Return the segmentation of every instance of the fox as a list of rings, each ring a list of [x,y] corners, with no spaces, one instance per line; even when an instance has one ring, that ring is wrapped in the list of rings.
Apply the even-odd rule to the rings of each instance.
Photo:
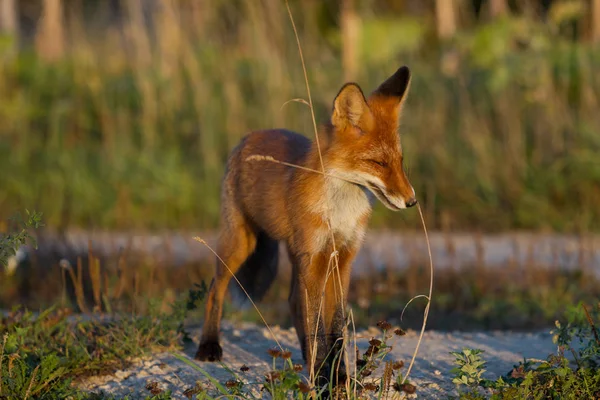
[[[299,133],[284,129],[257,130],[246,134],[229,155],[221,185],[220,225],[216,248],[217,258],[215,275],[207,293],[203,327],[195,359],[202,361],[221,361],[223,354],[220,339],[220,326],[224,299],[229,285],[232,299],[245,299],[240,284],[254,301],[261,301],[277,275],[280,242],[285,245],[292,269],[290,291],[288,300],[292,322],[299,340],[304,363],[308,370],[328,379],[335,360],[340,381],[345,381],[342,343],[352,262],[362,244],[376,199],[390,210],[396,211],[417,205],[416,193],[405,172],[399,129],[400,116],[411,83],[411,72],[407,66],[402,66],[366,97],[357,82],[346,82],[335,97],[329,119],[318,126],[318,142]],[[280,162],[260,162],[261,157]],[[332,265],[332,254],[336,254],[337,262]],[[234,274],[238,282],[230,281]]]

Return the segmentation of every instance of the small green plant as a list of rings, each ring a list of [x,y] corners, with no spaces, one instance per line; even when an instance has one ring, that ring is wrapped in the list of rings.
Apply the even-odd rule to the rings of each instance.
[[[465,348],[460,352],[451,352],[451,354],[455,356],[455,361],[456,367],[450,371],[455,377],[451,380],[459,387],[465,385],[467,389],[467,393],[474,394],[482,381],[482,374],[486,371],[483,367],[485,366],[486,362],[482,359],[481,354],[485,351],[478,349],[473,349]]]
[[[25,220],[19,212],[10,218],[17,226],[17,232],[15,233],[4,235],[0,235],[0,266],[5,266],[8,262],[9,258],[15,255],[19,247],[29,243],[37,249],[37,244],[35,238],[29,233],[28,229],[35,229],[44,226],[41,219],[42,217],[42,213],[26,211],[27,218]]]

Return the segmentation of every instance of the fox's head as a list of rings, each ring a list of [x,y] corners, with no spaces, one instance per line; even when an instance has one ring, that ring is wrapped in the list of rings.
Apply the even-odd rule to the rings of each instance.
[[[384,82],[367,98],[356,83],[348,83],[343,86],[334,101],[328,147],[326,167],[330,173],[361,185],[368,189],[388,208],[395,211],[416,205],[415,192],[408,180],[403,167],[403,156],[398,128],[401,109],[410,85],[410,70],[403,66]]]

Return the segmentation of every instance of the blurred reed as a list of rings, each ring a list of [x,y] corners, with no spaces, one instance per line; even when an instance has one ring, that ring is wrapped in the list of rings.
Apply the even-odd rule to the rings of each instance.
[[[282,2],[231,2],[216,0],[209,3],[164,1],[150,14],[141,1],[129,1],[120,24],[101,28],[84,22],[74,7],[62,32],[66,45],[49,56],[40,51],[0,52],[0,219],[25,206],[42,211],[49,226],[73,226],[117,229],[214,228],[218,222],[219,184],[227,154],[247,131],[282,126],[312,136],[308,109],[299,103],[282,104],[304,94],[302,72]],[[551,229],[565,231],[596,231],[600,223],[600,183],[598,98],[600,94],[600,51],[587,43],[574,43],[555,36],[551,28],[517,18],[504,18],[471,31],[458,32],[455,39],[436,45],[430,43],[430,27],[417,17],[378,15],[375,9],[351,13],[354,25],[360,24],[359,38],[343,39],[339,30],[323,27],[319,2],[295,2],[295,8],[318,118],[327,118],[332,99],[343,82],[342,43],[354,43],[357,62],[346,61],[354,77],[367,92],[403,63],[411,67],[414,77],[401,128],[407,167],[431,228],[459,230]],[[418,216],[411,212],[394,214],[377,205],[372,226],[418,228]]]

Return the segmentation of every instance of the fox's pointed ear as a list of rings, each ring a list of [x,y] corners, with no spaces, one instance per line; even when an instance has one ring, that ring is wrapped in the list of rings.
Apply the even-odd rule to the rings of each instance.
[[[388,98],[394,98],[398,100],[398,105],[401,105],[407,94],[410,86],[411,76],[409,68],[405,66],[402,66],[390,77],[379,86],[372,94],[372,96],[378,96]]]
[[[364,95],[359,86],[354,83],[346,83],[341,89],[334,101],[333,111],[331,121],[334,126],[341,128],[348,124],[357,127],[361,127],[365,124],[370,122],[372,115]]]

